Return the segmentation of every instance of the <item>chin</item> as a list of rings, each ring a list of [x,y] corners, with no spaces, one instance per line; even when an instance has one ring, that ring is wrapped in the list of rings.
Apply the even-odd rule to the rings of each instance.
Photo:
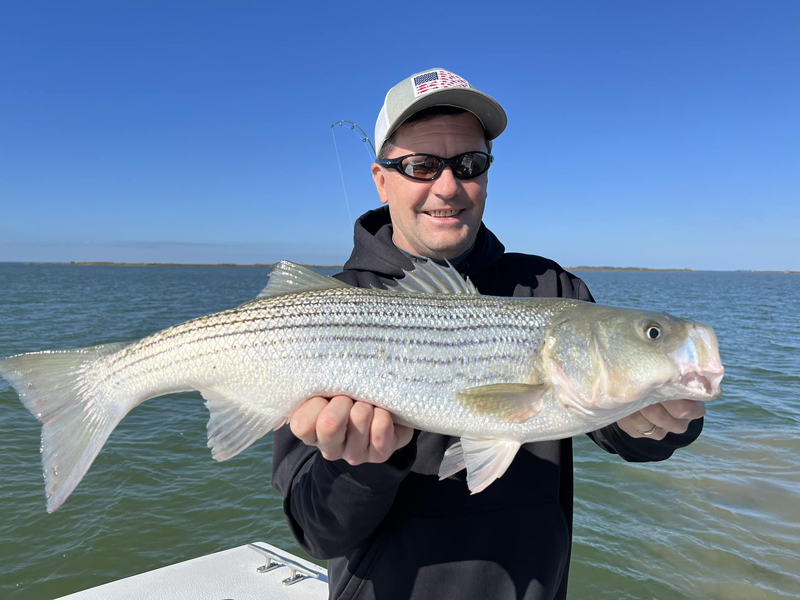
[[[458,257],[469,249],[469,244],[467,244],[462,240],[457,243],[445,244],[441,244],[431,249],[437,253],[437,257],[440,258],[452,259]]]

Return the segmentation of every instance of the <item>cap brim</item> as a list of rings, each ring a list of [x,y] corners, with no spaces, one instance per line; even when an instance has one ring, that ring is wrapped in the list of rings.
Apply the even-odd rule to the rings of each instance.
[[[463,109],[475,115],[481,122],[489,140],[497,138],[504,130],[507,124],[507,117],[505,112],[498,102],[486,94],[472,88],[447,88],[427,93],[417,99],[397,118],[388,132],[387,137],[396,130],[412,115],[426,108],[434,106],[451,106]]]

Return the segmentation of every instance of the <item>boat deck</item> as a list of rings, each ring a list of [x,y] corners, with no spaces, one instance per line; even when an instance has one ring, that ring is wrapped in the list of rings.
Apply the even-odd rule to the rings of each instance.
[[[99,586],[63,597],[58,600],[138,600],[145,598],[152,600],[196,600],[200,598],[251,600],[323,600],[328,598],[327,572],[324,568],[263,542],[255,543],[201,557]],[[271,563],[272,569],[264,568]],[[297,581],[291,582],[293,575]]]

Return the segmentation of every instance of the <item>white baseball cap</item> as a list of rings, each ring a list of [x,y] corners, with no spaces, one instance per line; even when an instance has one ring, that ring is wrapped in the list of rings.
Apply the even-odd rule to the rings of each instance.
[[[507,124],[507,116],[500,104],[490,96],[476,89],[460,76],[443,69],[436,68],[417,73],[404,80],[389,90],[377,119],[375,130],[375,149],[379,156],[381,149],[387,138],[412,115],[430,106],[450,106],[463,109],[475,115],[483,125],[488,141],[497,138],[504,130]]]

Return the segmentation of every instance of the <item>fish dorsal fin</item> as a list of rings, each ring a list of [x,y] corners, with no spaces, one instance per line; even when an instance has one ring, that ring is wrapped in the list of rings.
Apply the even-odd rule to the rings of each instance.
[[[447,266],[443,267],[432,260],[416,263],[414,271],[404,271],[405,277],[397,281],[397,285],[393,290],[418,293],[435,293],[481,295],[469,279],[464,280],[455,268],[446,260]]]
[[[320,274],[310,269],[282,259],[273,268],[269,274],[269,278],[265,287],[256,298],[256,300],[294,293],[339,288],[353,287],[348,284],[331,277]]]

